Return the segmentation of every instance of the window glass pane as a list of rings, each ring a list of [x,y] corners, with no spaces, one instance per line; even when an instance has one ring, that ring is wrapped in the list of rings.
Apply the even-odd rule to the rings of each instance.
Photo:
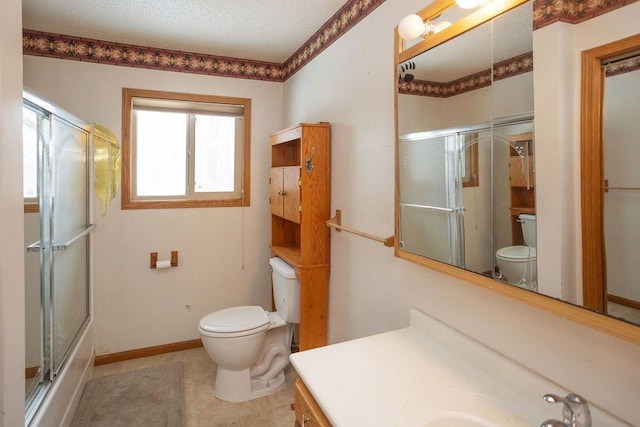
[[[136,164],[137,176],[136,195],[141,196],[178,196],[186,194],[186,184],[187,128],[188,114],[147,111],[136,111]]]
[[[23,108],[23,194],[25,199],[35,199],[38,197],[37,186],[37,153],[38,149],[37,126],[37,113],[31,109]]]
[[[232,117],[226,117],[203,115],[196,115],[195,136],[195,181],[194,192],[234,192],[235,159],[236,119]]]

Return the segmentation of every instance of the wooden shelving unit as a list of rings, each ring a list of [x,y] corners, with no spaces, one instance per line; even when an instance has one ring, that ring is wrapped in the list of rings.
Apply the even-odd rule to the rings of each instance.
[[[301,316],[300,325],[300,351],[326,345],[327,338],[328,285],[330,261],[330,230],[326,224],[330,214],[330,123],[321,122],[314,124],[306,123],[271,134],[270,203],[271,207],[271,256],[277,256],[293,266],[300,281]]]
[[[512,238],[512,245],[523,245],[524,243],[521,226],[517,221],[519,215],[523,213],[535,214],[535,158],[533,150],[533,137],[532,133],[524,133],[516,135],[510,135],[509,138],[514,144],[516,148],[512,146],[510,150],[509,177],[510,175],[510,203]],[[526,155],[526,162],[522,159]]]

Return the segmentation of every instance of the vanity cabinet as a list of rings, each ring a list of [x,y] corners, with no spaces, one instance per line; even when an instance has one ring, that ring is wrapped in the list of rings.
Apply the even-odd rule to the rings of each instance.
[[[517,245],[523,245],[524,241],[520,224],[517,220],[519,215],[523,213],[531,214],[535,214],[535,157],[533,151],[533,137],[532,133],[524,133],[516,135],[510,135],[509,140],[513,142],[510,149],[509,164],[510,190],[510,202],[512,237],[512,244]]]
[[[293,267],[300,282],[300,351],[326,345],[327,337],[328,285],[330,260],[330,230],[325,223],[330,217],[330,124],[325,122],[315,123],[306,123],[271,134],[271,147],[270,196],[271,212],[271,254],[281,258]]]
[[[300,378],[296,378],[295,389],[295,411],[296,427],[331,427],[331,424],[315,400],[306,386]]]

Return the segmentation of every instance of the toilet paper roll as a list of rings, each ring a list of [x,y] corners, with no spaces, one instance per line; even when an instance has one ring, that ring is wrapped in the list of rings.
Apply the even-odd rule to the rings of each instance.
[[[156,264],[156,269],[166,269],[171,267],[171,261],[169,260],[158,260]]]

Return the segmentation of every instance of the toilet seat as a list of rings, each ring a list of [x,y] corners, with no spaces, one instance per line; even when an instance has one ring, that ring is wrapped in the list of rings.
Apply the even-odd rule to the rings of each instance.
[[[520,260],[536,260],[536,248],[522,245],[516,246],[510,246],[499,249],[496,253],[496,256],[503,259],[515,261]]]
[[[269,314],[260,306],[238,306],[217,311],[206,316],[199,321],[199,328],[201,333],[208,336],[225,338],[240,337],[254,334],[265,331],[269,328],[270,320]]]

